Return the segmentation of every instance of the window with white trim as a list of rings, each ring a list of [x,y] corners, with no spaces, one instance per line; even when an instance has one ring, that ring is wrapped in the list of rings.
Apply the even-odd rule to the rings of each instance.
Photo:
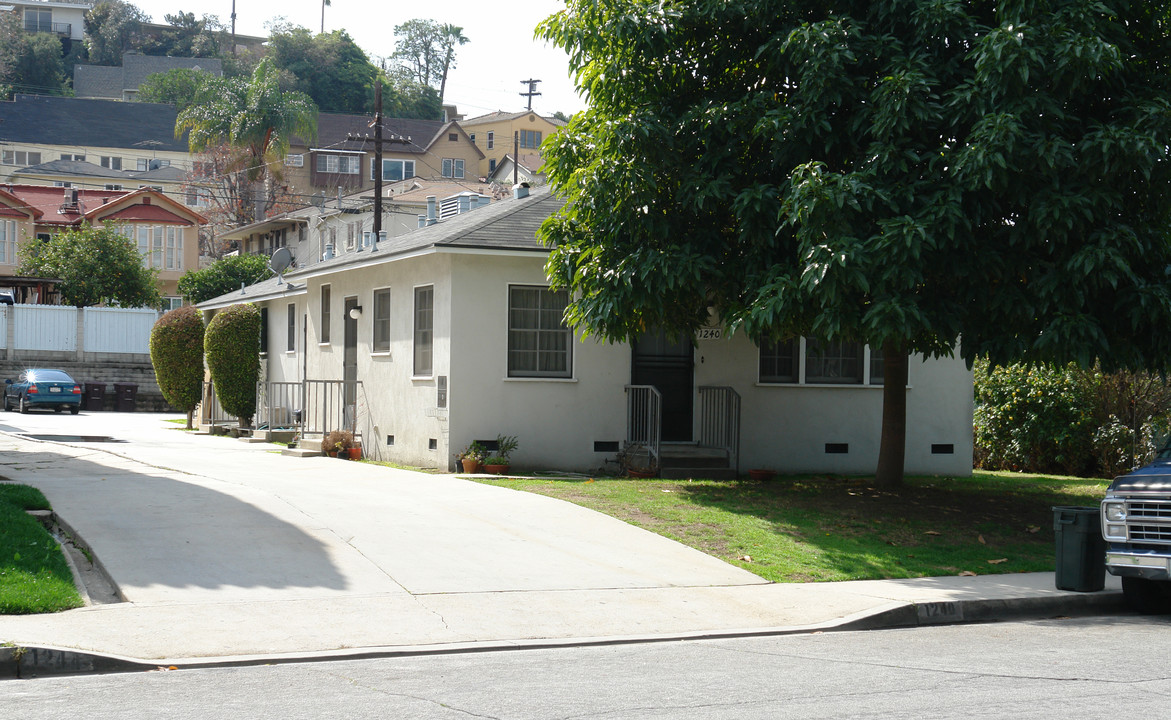
[[[464,171],[465,161],[461,159],[444,158],[442,161],[442,176],[448,178],[465,178]]]
[[[100,156],[100,163],[101,167],[116,170],[122,170],[122,158],[115,156]]]
[[[434,286],[415,287],[414,300],[414,328],[413,332],[414,342],[413,376],[430,376],[433,372],[434,310]]]
[[[319,343],[324,344],[330,343],[330,316],[331,288],[328,284],[321,287],[320,300],[320,330]]]
[[[182,297],[167,296],[163,298],[163,311],[169,311],[177,309],[183,306],[183,301]]]
[[[492,131],[487,132],[487,137],[486,148],[490,150],[490,149],[494,149],[494,132]]]
[[[766,384],[820,385],[882,385],[884,380],[881,354],[860,343],[842,340],[824,341],[811,338],[798,338],[760,343],[759,348],[759,383]]]
[[[287,352],[295,352],[296,348],[296,305],[290,302],[287,306]]]
[[[0,154],[0,164],[8,165],[27,166],[41,164],[41,153],[16,150],[3,150]]]
[[[393,182],[415,177],[415,161],[411,160],[383,159],[382,162],[383,171],[382,180]],[[375,179],[375,173],[376,161],[371,161],[371,180]]]
[[[390,288],[385,288],[373,291],[373,320],[372,335],[373,339],[372,350],[376,353],[390,353]]]
[[[60,156],[60,160],[67,161],[73,161],[84,162],[86,159],[86,155],[82,154],[77,154],[61,153]]]
[[[360,173],[361,156],[355,155],[335,155],[317,154],[316,159],[316,170],[320,173],[343,174],[351,174],[356,175]]]
[[[15,220],[0,220],[0,263],[12,265],[19,264],[16,253],[17,239],[17,229]]]
[[[536,377],[565,378],[572,377],[573,334],[563,318],[569,295],[564,290],[554,291],[542,286],[517,286],[509,287],[508,338],[508,354],[507,365],[509,377]]]

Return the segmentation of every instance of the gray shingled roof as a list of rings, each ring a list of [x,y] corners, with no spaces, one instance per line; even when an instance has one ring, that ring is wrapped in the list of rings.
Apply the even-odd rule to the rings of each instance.
[[[216,58],[199,58],[155,56],[125,53],[122,66],[99,66],[77,65],[74,70],[74,93],[78,98],[123,100],[124,89],[137,90],[147,76],[179,68],[200,69],[218,77],[222,75],[222,61]]]
[[[545,254],[549,250],[535,239],[537,230],[544,220],[563,206],[564,202],[546,187],[534,189],[528,198],[503,200],[430,226],[406,233],[379,243],[377,251],[348,252],[326,261],[315,263],[285,274],[283,284],[278,284],[275,278],[224,295],[199,304],[199,308],[210,309],[242,302],[253,302],[294,294],[304,287],[303,278],[320,275],[369,264],[392,261],[398,256],[430,248],[453,247],[493,250],[519,250]]]
[[[312,144],[299,137],[292,138],[292,144],[309,147],[356,151],[372,150],[373,146],[374,130],[368,125],[374,120],[372,116],[352,114],[318,113],[318,137]],[[423,153],[445,123],[440,121],[394,118],[383,118],[384,138],[396,135],[410,138],[412,142],[408,145],[395,144],[387,146],[390,153]],[[360,137],[367,136],[368,140],[348,140],[350,135]]]
[[[121,148],[143,151],[156,150],[188,152],[186,133],[178,139],[174,133],[177,110],[172,105],[94,99],[39,96],[17,94],[12,102],[0,102],[0,142]]]
[[[54,160],[45,163],[16,169],[11,175],[27,174],[32,175],[64,175],[95,178],[130,179],[130,175],[124,171],[109,169],[86,161]]]

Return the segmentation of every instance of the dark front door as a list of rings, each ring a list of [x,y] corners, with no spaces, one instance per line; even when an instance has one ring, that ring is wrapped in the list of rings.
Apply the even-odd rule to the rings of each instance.
[[[693,349],[689,339],[670,337],[664,332],[652,332],[640,336],[633,344],[632,385],[653,385],[662,396],[662,429],[661,440],[666,441],[688,441],[692,440],[693,386]]]

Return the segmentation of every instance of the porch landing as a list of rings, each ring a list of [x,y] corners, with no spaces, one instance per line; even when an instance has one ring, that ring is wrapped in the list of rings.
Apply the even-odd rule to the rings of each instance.
[[[673,479],[698,478],[727,480],[736,479],[737,475],[735,468],[730,467],[728,452],[722,449],[701,447],[692,443],[664,443],[661,447],[660,477]]]

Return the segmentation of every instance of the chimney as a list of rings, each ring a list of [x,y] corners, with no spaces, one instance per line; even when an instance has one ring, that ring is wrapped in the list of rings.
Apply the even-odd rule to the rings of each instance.
[[[435,225],[438,221],[436,214],[436,196],[427,196],[427,225]]]
[[[333,243],[326,243],[324,250],[323,260],[327,261],[333,259],[334,255],[334,248]]]
[[[426,227],[427,223],[427,216],[420,214],[418,217],[418,228]]]

